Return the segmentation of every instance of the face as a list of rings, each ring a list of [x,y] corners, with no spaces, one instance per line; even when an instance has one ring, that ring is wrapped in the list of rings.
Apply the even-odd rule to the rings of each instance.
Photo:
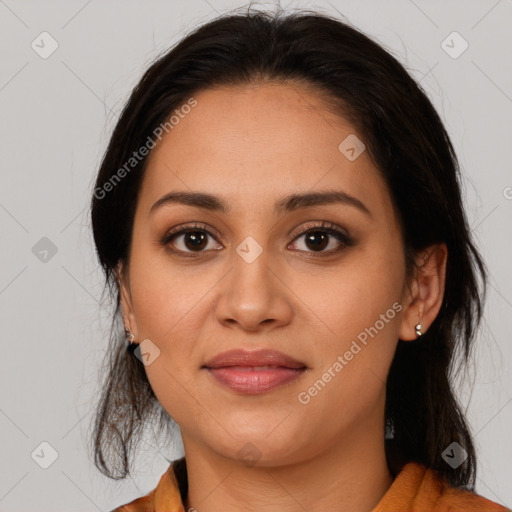
[[[327,112],[320,98],[300,85],[270,83],[204,91],[194,97],[198,104],[176,124],[151,153],[136,208],[129,267],[123,269],[122,306],[126,324],[130,326],[137,341],[150,340],[154,360],[144,368],[153,389],[162,406],[180,427],[186,447],[195,443],[235,460],[251,442],[262,464],[292,463],[329,449],[342,441],[355,442],[365,436],[383,435],[385,381],[399,337],[410,340],[415,321],[405,315],[409,305],[401,233],[386,186],[369,157],[354,137],[365,140],[346,120]],[[215,355],[233,349],[251,350],[275,349],[301,362],[306,369],[294,372],[295,377],[272,388],[243,392],[220,383],[204,365]],[[195,205],[193,201],[158,201],[169,192],[198,193],[213,195],[217,200]],[[336,192],[335,201],[322,199],[289,201],[290,196]]]

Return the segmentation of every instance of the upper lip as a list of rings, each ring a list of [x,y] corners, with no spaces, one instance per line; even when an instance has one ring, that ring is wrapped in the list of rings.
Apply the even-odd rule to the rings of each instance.
[[[249,351],[238,349],[223,352],[216,355],[205,363],[203,367],[210,368],[214,368],[234,366],[244,366],[248,367],[257,366],[271,366],[293,368],[305,368],[306,365],[290,356],[276,350],[264,349]]]

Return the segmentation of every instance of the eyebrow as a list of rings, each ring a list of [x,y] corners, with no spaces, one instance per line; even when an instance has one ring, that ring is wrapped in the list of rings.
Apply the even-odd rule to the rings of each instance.
[[[357,198],[345,192],[336,190],[329,190],[320,192],[296,194],[292,194],[284,197],[276,202],[275,207],[275,213],[286,212],[291,212],[300,209],[314,206],[332,204],[336,203],[355,207],[368,216],[372,217],[371,213],[364,203]],[[167,204],[182,204],[205,209],[226,214],[230,212],[230,208],[224,200],[217,196],[208,193],[175,191],[166,194],[156,201],[151,208],[149,214],[151,214],[160,207]]]

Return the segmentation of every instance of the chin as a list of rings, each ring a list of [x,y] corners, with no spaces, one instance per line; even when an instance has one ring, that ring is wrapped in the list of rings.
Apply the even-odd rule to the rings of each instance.
[[[249,432],[239,432],[232,437],[224,431],[220,434],[221,438],[217,437],[208,441],[211,448],[222,456],[239,462],[248,467],[272,467],[297,462],[305,451],[296,442],[292,433],[285,430],[281,432],[277,433],[277,429],[272,432],[273,427],[268,426],[257,433],[253,427]],[[274,426],[279,424],[276,422]]]

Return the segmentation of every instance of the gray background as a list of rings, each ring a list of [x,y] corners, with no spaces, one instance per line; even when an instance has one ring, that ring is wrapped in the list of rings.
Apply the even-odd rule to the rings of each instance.
[[[110,133],[127,96],[150,61],[200,23],[243,3],[223,0],[137,1],[30,1],[0,0],[0,29],[2,64],[0,72],[1,144],[0,222],[1,230],[0,271],[0,321],[2,336],[0,424],[1,432],[0,511],[107,511],[153,489],[168,466],[167,459],[181,455],[181,445],[158,449],[149,437],[145,442],[135,476],[123,482],[110,481],[93,468],[86,439],[99,386],[97,375],[105,351],[110,315],[107,301],[101,305],[102,277],[94,254],[87,209],[94,177]],[[512,503],[512,439],[512,386],[510,328],[512,313],[512,274],[511,265],[512,185],[511,164],[512,76],[510,64],[512,1],[428,1],[424,0],[362,1],[335,0],[328,2],[282,2],[283,7],[308,7],[345,15],[348,20],[389,48],[421,83],[441,115],[454,142],[465,175],[464,190],[469,219],[490,271],[489,295],[471,376],[477,377],[473,387],[461,380],[460,396],[467,408],[479,453],[478,492],[509,507]],[[52,41],[41,32],[47,31],[59,46],[54,53],[43,60],[41,52],[50,50]],[[457,59],[452,56],[464,48],[462,39],[445,38],[456,30],[470,46]],[[41,443],[47,441],[59,456],[46,470],[39,465],[51,462],[51,449]],[[259,2],[260,8],[274,3]]]

